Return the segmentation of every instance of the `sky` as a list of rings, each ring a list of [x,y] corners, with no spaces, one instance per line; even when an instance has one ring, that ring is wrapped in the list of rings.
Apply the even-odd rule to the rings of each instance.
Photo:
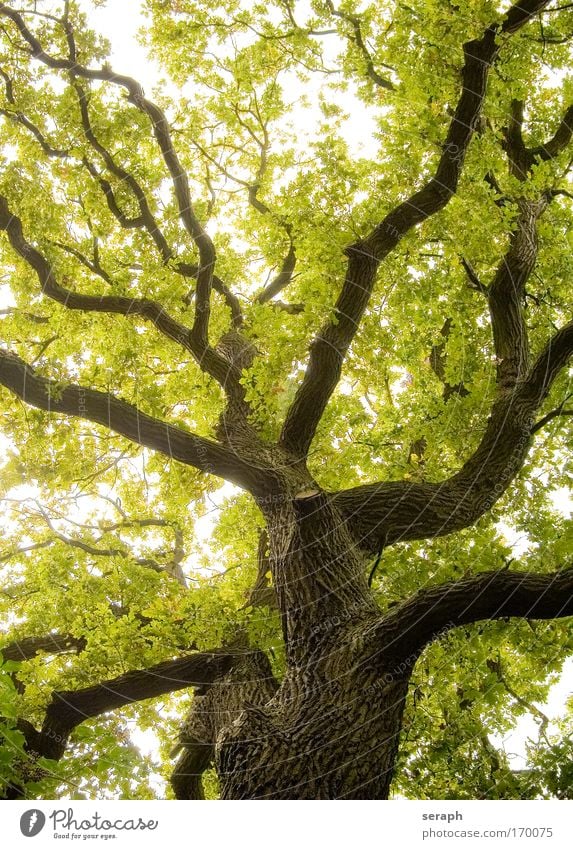
[[[137,41],[137,32],[142,24],[142,0],[108,0],[105,6],[94,9],[91,3],[81,0],[80,4],[89,15],[94,30],[98,31],[110,39],[112,45],[111,66],[120,73],[126,73],[135,76],[149,92],[157,78],[154,67],[146,55],[145,51]]]

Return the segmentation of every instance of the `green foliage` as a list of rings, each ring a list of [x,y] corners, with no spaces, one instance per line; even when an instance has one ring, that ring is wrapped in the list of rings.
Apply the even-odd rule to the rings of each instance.
[[[309,342],[332,310],[345,270],[344,247],[374,226],[395,203],[411,194],[436,164],[458,88],[463,44],[500,16],[498,4],[485,0],[412,0],[407,4],[340,2],[343,13],[357,15],[375,67],[396,87],[392,93],[374,83],[347,16],[332,17],[329,3],[148,0],[142,38],[166,82],[152,95],[168,116],[182,164],[189,175],[196,211],[217,243],[219,275],[239,294],[248,334],[260,354],[242,378],[255,421],[269,439],[277,436],[302,375]],[[165,795],[173,741],[191,695],[164,696],[82,724],[61,764],[38,761],[31,775],[17,716],[40,725],[52,691],[77,689],[174,656],[189,648],[212,649],[245,628],[252,644],[268,651],[278,676],[284,667],[280,620],[275,611],[246,604],[257,573],[257,547],[262,518],[252,499],[189,467],[139,448],[102,427],[26,407],[2,389],[0,493],[4,508],[0,605],[3,645],[46,634],[67,634],[86,642],[80,653],[40,653],[16,666],[0,667],[0,782],[24,784],[29,796],[142,799]],[[486,301],[468,286],[461,256],[488,282],[503,256],[522,187],[509,173],[501,142],[512,98],[526,99],[528,145],[539,144],[553,133],[573,91],[565,13],[554,13],[540,41],[540,21],[515,37],[503,54],[484,106],[484,126],[471,145],[459,191],[445,210],[408,236],[382,266],[375,291],[311,450],[310,467],[320,485],[330,491],[376,480],[438,480],[459,467],[480,440],[489,413],[495,366]],[[145,116],[115,87],[93,84],[88,105],[98,140],[140,184],[174,254],[166,261],[144,229],[123,229],[84,163],[87,157],[106,176],[126,217],[139,215],[134,192],[94,152],[82,128],[77,93],[66,77],[28,59],[1,30],[0,64],[13,82],[13,100],[0,90],[0,132],[6,160],[0,167],[0,190],[16,208],[28,239],[49,258],[60,280],[79,293],[157,299],[177,321],[192,323],[187,281],[177,271],[177,262],[197,262],[196,252],[181,224],[156,141]],[[509,732],[528,705],[542,704],[573,644],[569,626],[496,623],[457,632],[426,650],[413,679],[395,792],[409,797],[474,798],[571,797],[571,717],[529,752],[528,774],[515,774],[492,738]],[[1,239],[2,343],[64,386],[71,381],[120,395],[150,414],[212,437],[222,409],[222,392],[185,352],[141,319],[71,311],[44,298],[31,268]],[[384,554],[374,585],[383,609],[427,585],[508,564],[514,535],[522,539],[518,568],[552,571],[571,553],[572,527],[553,497],[571,483],[570,439],[559,418],[539,434],[522,474],[497,506],[473,528],[443,539],[398,545]],[[540,226],[540,255],[527,295],[534,307],[532,349],[570,316],[572,222],[570,197],[555,199]],[[296,246],[297,272],[282,297],[304,308],[294,315],[253,298],[280,269],[288,248],[288,232]],[[68,4],[82,63],[92,67],[106,60],[109,48],[73,1]],[[538,193],[566,185],[567,153],[539,165],[527,191]],[[55,55],[65,55],[66,43],[54,20],[30,16],[30,24]],[[230,310],[222,297],[214,294],[210,334],[214,341],[229,328]],[[432,346],[443,344],[445,380],[468,391],[448,398],[429,358]],[[25,114],[52,147],[69,152],[67,157],[50,158],[17,114]],[[570,376],[564,373],[546,408],[551,410],[566,396]],[[145,752],[141,732],[151,735],[161,763]],[[254,185],[264,213],[247,200]],[[484,178],[493,173],[505,202]],[[206,794],[216,796],[216,779],[209,775]],[[446,340],[440,332],[447,318],[453,320]],[[424,452],[411,449],[423,437]]]

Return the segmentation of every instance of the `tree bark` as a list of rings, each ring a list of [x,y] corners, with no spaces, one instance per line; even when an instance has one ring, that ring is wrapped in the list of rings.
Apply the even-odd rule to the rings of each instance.
[[[289,673],[276,696],[262,709],[245,709],[238,721],[224,730],[218,742],[216,757],[222,799],[388,799],[392,779],[408,685],[408,674],[384,677],[362,671],[350,672],[344,665],[344,654],[339,653],[337,663],[331,661],[328,673],[324,667],[312,670],[309,666]]]
[[[223,799],[384,799],[388,797],[412,663],[396,663],[390,650],[370,641],[367,636],[381,616],[366,582],[366,564],[358,554],[341,517],[328,498],[317,490],[310,489],[279,505],[275,503],[265,506],[269,537],[269,563],[283,625],[288,670],[276,692],[264,704],[246,704],[236,720],[222,728],[216,739],[215,758]]]

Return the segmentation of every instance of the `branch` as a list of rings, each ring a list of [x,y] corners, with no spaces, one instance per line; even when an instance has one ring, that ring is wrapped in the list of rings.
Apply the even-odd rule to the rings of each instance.
[[[305,304],[300,302],[296,303],[289,303],[278,300],[273,300],[269,302],[273,308],[285,313],[289,315],[296,315],[300,314],[305,311]]]
[[[232,324],[234,328],[238,329],[243,325],[244,319],[240,302],[238,298],[229,288],[217,275],[213,275],[212,282],[213,289],[224,298],[231,312],[232,318]],[[186,277],[190,277],[196,279],[199,273],[199,266],[195,264],[191,264],[182,262],[178,262],[175,267],[176,271]],[[184,302],[189,305],[192,301],[193,293],[189,292],[184,299]]]
[[[6,198],[0,194],[0,230],[6,231],[12,247],[35,271],[39,280],[43,294],[71,310],[99,312],[129,316],[139,316],[153,323],[166,337],[179,344],[191,353],[203,369],[217,378],[222,385],[226,385],[228,390],[240,394],[237,374],[230,364],[209,348],[209,352],[204,352],[197,344],[192,330],[171,317],[158,302],[147,299],[141,299],[118,296],[93,296],[76,293],[60,285],[55,278],[53,267],[42,254],[29,243],[24,236],[21,221],[10,209]]]
[[[468,282],[469,287],[477,291],[486,296],[487,296],[488,292],[487,286],[482,283],[474,268],[465,257],[461,257],[461,263],[468,278],[469,284]]]
[[[51,543],[50,539],[45,541],[37,542],[29,545],[14,549],[6,553],[0,554],[0,563],[6,562],[13,558],[29,551],[35,550],[49,546]]]
[[[564,417],[573,416],[573,409],[564,409],[565,400],[562,404],[548,413],[533,426],[532,430],[532,434],[534,434],[547,425],[551,421],[558,417]]]
[[[227,673],[243,655],[229,650],[215,650],[187,655],[173,660],[168,660],[147,669],[129,672],[123,675],[77,691],[55,691],[48,706],[40,737],[40,755],[57,760],[62,756],[70,733],[78,725],[88,719],[129,704],[190,687],[209,683]]]
[[[257,303],[266,303],[280,293],[291,281],[296,264],[296,251],[292,236],[292,225],[281,216],[272,212],[268,205],[259,199],[258,194],[263,179],[267,171],[269,140],[267,129],[257,109],[255,116],[261,128],[263,135],[263,142],[253,133],[249,125],[241,117],[239,108],[235,106],[234,111],[241,126],[248,131],[260,150],[260,162],[253,182],[246,181],[233,175],[228,169],[207,151],[197,141],[193,142],[202,155],[216,167],[224,175],[236,183],[248,189],[248,203],[262,215],[270,217],[286,232],[289,240],[289,248],[279,273],[259,294],[255,299]]]
[[[400,657],[418,654],[428,642],[454,628],[484,620],[494,620],[509,617],[518,617],[530,619],[553,619],[573,616],[573,568],[569,567],[547,575],[537,573],[515,572],[506,570],[485,572],[474,577],[439,585],[420,592],[385,616],[376,628],[380,639],[388,638],[391,633],[397,635],[392,647]]]
[[[70,54],[70,58],[56,58],[47,53],[40,42],[27,26],[20,12],[0,3],[0,14],[14,23],[30,50],[30,55],[52,69],[67,71],[74,77],[109,82],[127,90],[129,101],[148,117],[164,161],[171,178],[181,221],[193,240],[199,252],[199,271],[197,277],[196,313],[192,331],[194,341],[201,352],[211,351],[211,357],[216,357],[208,343],[208,330],[210,311],[210,294],[216,257],[213,243],[196,216],[192,205],[188,178],[174,147],[165,113],[155,104],[146,98],[141,84],[131,77],[115,73],[107,64],[96,70],[78,64],[75,54],[75,46],[70,25],[66,23],[65,28]]]
[[[570,104],[553,137],[544,144],[530,150],[531,155],[536,158],[546,161],[554,158],[560,154],[570,143],[573,136],[573,105]]]
[[[395,91],[396,87],[391,81],[383,77],[376,71],[370,54],[363,38],[360,20],[357,16],[336,9],[330,0],[326,0],[326,4],[332,15],[341,19],[349,23],[352,27],[354,34],[352,38],[363,57],[366,63],[366,69],[368,77],[378,86],[389,91]]]
[[[59,541],[71,547],[76,548],[94,557],[122,557],[136,564],[153,570],[159,573],[165,573],[170,575],[178,581],[183,587],[187,588],[186,580],[180,566],[184,553],[181,548],[180,532],[176,530],[176,539],[174,556],[168,564],[162,565],[154,559],[133,556],[127,547],[109,548],[100,548],[77,538],[67,536],[56,529],[46,512],[40,507],[40,514],[53,534],[54,538],[37,545],[37,547],[52,544]]]
[[[87,94],[81,84],[76,80],[74,86],[79,102],[82,125],[86,138],[92,147],[102,158],[108,170],[122,182],[130,188],[137,201],[140,211],[140,219],[135,219],[138,223],[130,226],[144,226],[156,245],[165,263],[171,258],[172,252],[151,211],[145,194],[141,186],[131,173],[117,165],[112,155],[97,139],[92,127],[89,114],[89,100]],[[107,181],[102,179],[88,162],[84,160],[85,165],[101,186],[103,190],[110,209],[122,226],[127,226],[124,222],[124,217],[119,210],[110,185]]]
[[[236,453],[213,441],[145,414],[141,410],[109,393],[73,384],[62,387],[62,383],[43,377],[16,355],[0,349],[0,383],[28,404],[47,411],[71,415],[94,422],[112,430],[139,445],[158,451],[177,461],[193,466],[203,472],[222,477],[252,492],[260,492],[266,481],[264,470],[259,469],[237,457]]]
[[[99,250],[97,237],[94,237],[93,244],[94,252],[93,260],[91,260],[73,246],[57,241],[53,242],[54,245],[75,258],[94,275],[98,276],[108,284],[112,284],[112,278],[102,266],[99,260]]]
[[[98,531],[95,543],[100,543],[103,536],[113,532],[136,528],[141,529],[150,527],[159,528],[168,528],[174,533],[174,542],[172,551],[162,550],[159,556],[168,562],[162,563],[154,559],[134,556],[119,535],[118,548],[101,548],[76,537],[71,537],[57,530],[46,508],[34,499],[33,500],[37,508],[37,512],[30,514],[40,516],[53,534],[53,538],[22,548],[14,550],[6,555],[0,555],[0,562],[35,548],[46,547],[59,541],[97,557],[122,557],[146,568],[150,568],[159,573],[166,573],[178,581],[186,589],[187,582],[181,566],[186,554],[184,544],[182,531],[177,524],[161,519],[146,518],[130,519],[124,514],[124,519],[120,522],[91,525],[72,521],[65,514],[55,510],[56,518],[68,522],[84,531]],[[118,509],[116,504],[110,499],[111,503]]]
[[[284,260],[280,271],[268,285],[259,293],[255,299],[257,303],[262,304],[266,303],[275,297],[291,282],[296,264],[296,252],[291,233],[291,228],[285,226],[289,239],[289,250]]]
[[[282,444],[300,457],[305,458],[325,408],[338,382],[347,351],[357,331],[371,295],[379,264],[393,250],[408,231],[445,207],[457,189],[466,153],[479,117],[486,89],[489,70],[499,54],[498,33],[511,34],[520,28],[535,14],[547,4],[548,0],[523,0],[508,11],[501,26],[489,26],[480,39],[467,42],[463,45],[465,61],[462,71],[462,90],[444,144],[435,174],[422,188],[392,210],[366,238],[351,245],[345,251],[348,257],[346,277],[333,311],[334,318],[324,326],[311,344],[309,362],[303,381],[287,414],[281,437]]]
[[[0,113],[15,123],[19,123],[31,132],[39,143],[46,156],[50,157],[63,159],[69,157],[69,151],[52,147],[43,134],[35,124],[31,121],[21,112],[14,112],[4,109],[0,109]]]
[[[451,332],[452,318],[447,318],[439,333],[444,341],[438,344],[433,345],[430,352],[430,366],[435,375],[443,383],[443,391],[442,396],[445,404],[454,394],[460,397],[468,396],[469,392],[462,382],[454,385],[450,384],[446,379],[446,356],[445,352],[446,344]]]
[[[523,182],[537,160],[548,161],[553,159],[568,147],[573,136],[573,104],[568,107],[553,137],[543,144],[532,148],[527,148],[523,138],[524,103],[514,99],[511,104],[511,117],[509,125],[505,130],[505,140],[503,146],[508,154],[512,174]]]
[[[87,642],[85,638],[66,634],[53,633],[41,636],[24,637],[0,648],[0,652],[4,661],[25,661],[33,658],[42,652],[52,655],[73,652],[79,653],[85,649]]]
[[[441,482],[387,482],[368,484],[333,494],[329,497],[345,519],[352,536],[358,546],[371,554],[377,554],[381,547],[406,540],[433,538],[466,528],[490,510],[519,472],[530,448],[533,433],[539,429],[535,423],[535,414],[547,396],[554,382],[573,354],[573,321],[555,334],[538,357],[525,378],[520,379],[511,392],[500,392],[495,401],[483,436],[476,450],[459,471]]]
[[[164,262],[169,261],[174,255],[174,251],[168,244],[151,211],[144,191],[133,175],[117,164],[110,153],[97,139],[93,130],[88,112],[89,100],[87,94],[77,80],[74,86],[79,99],[81,117],[84,134],[92,146],[102,157],[107,167],[120,181],[129,185],[139,205],[140,215],[136,218],[130,218],[123,213],[118,204],[111,184],[99,174],[95,166],[84,157],[82,163],[103,191],[108,207],[121,226],[128,229],[145,228],[153,240]],[[39,130],[22,112],[12,113],[0,109],[0,114],[6,114],[10,119],[18,121],[34,135],[47,155],[60,158],[70,156],[69,152],[53,148]],[[231,310],[234,327],[240,327],[243,321],[239,300],[217,276],[213,275],[212,285],[215,290],[224,297]],[[94,258],[93,262],[72,247],[59,243],[55,243],[61,248],[72,255],[91,271],[109,283],[111,278],[101,267],[97,254],[97,239],[94,239]],[[200,265],[191,266],[185,263],[178,263],[175,270],[186,276],[199,277]],[[5,79],[7,94],[10,102],[14,102],[12,82],[1,68],[0,73]],[[201,354],[197,358],[204,364]],[[192,298],[188,297],[185,302],[190,303]]]
[[[500,657],[497,661],[489,660],[487,662],[488,668],[495,673],[509,694],[517,703],[539,720],[539,740],[543,737],[547,740],[546,734],[546,730],[550,722],[549,717],[534,704],[518,694],[508,681]]]
[[[258,551],[257,555],[258,565],[257,577],[248,594],[247,600],[242,609],[249,607],[264,607],[275,608],[278,606],[275,588],[270,584],[269,577],[271,571],[270,562],[268,554],[268,534],[266,530],[262,530],[259,536]]]
[[[502,208],[507,204],[507,200],[493,172],[489,170],[484,177],[484,181],[492,190],[497,196],[494,201],[495,205]]]
[[[0,309],[0,316],[18,315],[19,314],[24,316],[29,321],[35,324],[49,324],[49,318],[45,316],[41,316],[21,310],[17,308],[10,307],[8,308]]]

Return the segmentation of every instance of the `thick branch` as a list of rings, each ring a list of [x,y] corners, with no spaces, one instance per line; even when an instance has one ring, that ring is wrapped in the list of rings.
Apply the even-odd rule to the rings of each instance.
[[[44,294],[68,309],[116,314],[127,316],[139,316],[150,321],[167,337],[181,345],[195,357],[203,369],[217,378],[229,391],[237,387],[237,375],[231,366],[212,350],[205,352],[198,346],[191,330],[170,316],[159,303],[148,299],[117,296],[93,296],[76,293],[60,285],[56,280],[52,266],[45,257],[26,240],[23,233],[21,220],[10,210],[6,198],[0,195],[0,229],[6,231],[12,247],[36,272]]]
[[[129,704],[197,685],[209,683],[227,673],[242,655],[228,650],[216,650],[211,652],[196,653],[163,662],[147,669],[129,672],[116,678],[80,690],[54,692],[46,713],[40,739],[42,755],[56,759],[62,756],[70,732],[85,720]]]
[[[560,122],[554,135],[544,144],[531,148],[526,147],[523,137],[524,105],[522,101],[513,100],[511,104],[511,115],[509,125],[505,130],[504,148],[508,155],[511,173],[523,182],[531,171],[532,167],[538,160],[547,161],[553,159],[568,147],[573,136],[573,105],[569,106]]]
[[[183,800],[204,800],[204,795],[202,781],[202,775],[209,766],[213,758],[214,752],[214,747],[211,743],[197,742],[192,746],[190,740],[181,753],[171,776],[170,781],[176,798]]]
[[[567,364],[573,353],[573,320],[556,333],[548,342],[533,366],[524,388],[531,393],[532,400],[537,402],[538,406],[545,399],[552,384],[562,370]]]
[[[492,620],[510,617],[522,617],[530,619],[553,619],[573,616],[573,567],[547,574],[516,572],[506,570],[480,573],[474,577],[444,584],[424,590],[391,611],[377,627],[379,638],[383,640],[393,633],[398,635],[392,646],[399,656],[416,655],[430,641],[453,628],[483,620]]]
[[[129,101],[148,117],[164,161],[171,178],[181,221],[199,250],[199,271],[197,277],[196,308],[192,334],[197,347],[203,352],[210,352],[211,358],[216,357],[208,343],[208,331],[210,311],[210,294],[216,257],[213,243],[196,216],[192,205],[188,177],[180,161],[172,141],[169,124],[165,114],[158,106],[146,98],[141,84],[131,77],[115,73],[108,65],[93,69],[81,65],[76,59],[73,33],[69,24],[65,28],[70,54],[68,58],[56,58],[47,53],[40,42],[29,29],[20,12],[0,2],[0,14],[8,18],[14,23],[30,50],[30,54],[51,69],[67,71],[74,77],[109,82],[126,89]]]
[[[498,26],[489,26],[480,39],[463,44],[465,61],[462,71],[462,91],[447,134],[442,153],[435,174],[422,188],[392,210],[367,238],[347,247],[348,263],[346,277],[333,311],[335,317],[325,325],[311,344],[309,362],[303,381],[287,414],[282,433],[282,443],[289,449],[302,456],[306,455],[328,401],[338,382],[346,353],[356,333],[372,292],[379,263],[390,253],[409,230],[444,208],[457,189],[466,153],[479,117],[486,89],[489,70],[501,50],[497,40]],[[507,34],[514,32],[546,5],[547,0],[525,0],[509,10],[501,26],[501,32]]]
[[[536,262],[538,250],[537,223],[553,194],[545,193],[537,201],[522,197],[517,200],[519,214],[511,236],[509,249],[499,267],[488,292],[488,298],[497,363],[497,383],[501,390],[511,389],[526,372],[529,365],[529,347],[527,327],[524,314],[525,286]],[[550,159],[566,147],[573,135],[573,106],[568,110],[554,137],[539,149],[528,149],[522,135],[524,106],[522,101],[514,100],[511,105],[511,119],[508,127],[504,146],[508,156],[510,172],[522,182],[527,181],[537,158]]]
[[[520,181],[524,182],[530,169],[532,162],[530,154],[526,147],[523,137],[524,103],[520,100],[512,100],[510,107],[510,118],[508,127],[504,131],[505,138],[503,146],[508,156],[510,168],[510,173]]]
[[[80,652],[84,650],[87,642],[82,636],[78,638],[68,634],[51,633],[44,636],[23,638],[0,648],[0,652],[4,661],[23,661],[32,659],[42,652],[52,655],[70,652]]]
[[[519,215],[511,237],[509,249],[501,263],[488,290],[488,299],[497,364],[497,383],[500,390],[511,389],[526,372],[529,365],[529,347],[527,327],[524,314],[525,285],[535,265],[538,251],[537,223],[547,205],[547,198],[543,197],[538,201],[523,199],[518,200]]]
[[[260,491],[264,485],[264,472],[243,461],[220,444],[147,415],[134,406],[108,393],[72,384],[62,387],[61,383],[43,377],[16,355],[0,350],[0,383],[28,404],[47,411],[80,417],[111,429],[135,443],[163,453],[173,459],[192,466],[206,473],[222,477],[252,492]]]
[[[517,201],[519,214],[511,236],[509,248],[487,292],[497,364],[497,384],[500,391],[511,390],[526,373],[529,366],[529,341],[524,309],[527,281],[534,268],[538,252],[537,225],[553,194],[545,192],[537,201],[521,196]],[[505,148],[507,152],[511,173],[524,183],[530,175],[538,152],[527,148],[523,139],[523,102],[513,100],[510,125],[506,132]],[[548,144],[550,150],[555,154],[569,143],[573,126],[569,132],[566,116],[555,136]]]
[[[512,391],[502,392],[494,403],[484,434],[476,450],[458,472],[441,482],[387,482],[370,484],[333,494],[331,498],[346,520],[356,545],[373,554],[378,553],[381,547],[401,541],[441,536],[470,526],[493,506],[519,472],[530,448],[532,435],[537,429],[534,416],[548,394],[553,383],[573,354],[573,322],[556,333],[538,357],[525,379],[520,380]]]

